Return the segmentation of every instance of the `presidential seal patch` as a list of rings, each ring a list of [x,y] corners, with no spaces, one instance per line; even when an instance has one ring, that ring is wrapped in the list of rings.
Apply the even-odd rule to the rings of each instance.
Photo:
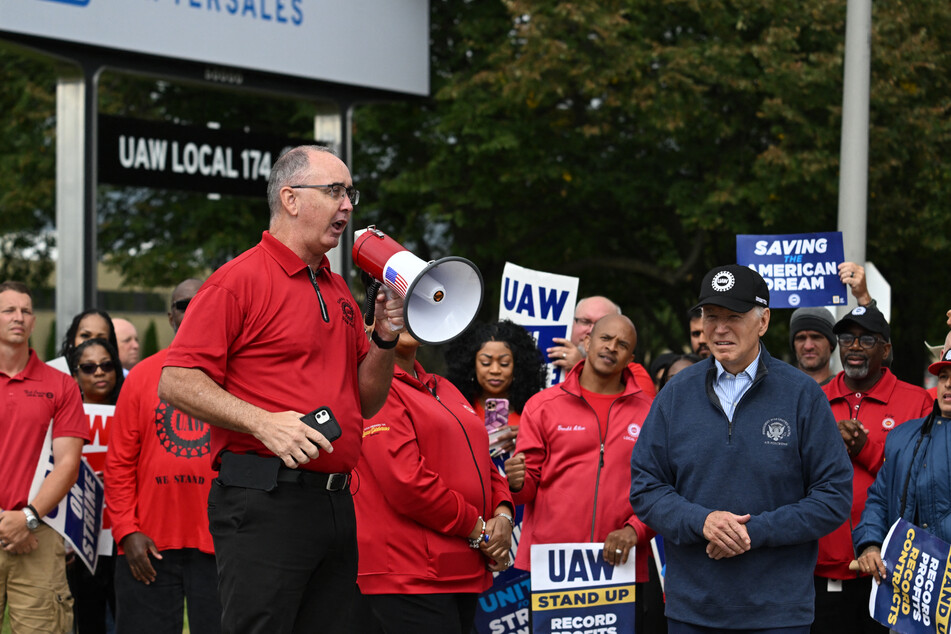
[[[791,428],[788,422],[781,418],[772,418],[765,422],[762,431],[763,435],[766,437],[765,444],[774,445],[785,446],[789,443],[784,441],[791,436]]]

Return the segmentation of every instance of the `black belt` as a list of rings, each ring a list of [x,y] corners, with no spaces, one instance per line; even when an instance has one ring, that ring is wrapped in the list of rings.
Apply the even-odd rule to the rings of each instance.
[[[274,490],[279,482],[295,482],[305,486],[319,488],[333,492],[345,490],[349,487],[350,473],[326,473],[287,468],[280,459],[274,456],[259,456],[252,454],[238,454],[230,452],[223,452],[217,481],[224,486],[233,486],[268,491]]]
[[[327,473],[307,471],[299,469],[292,469],[282,466],[278,472],[277,477],[277,482],[297,482],[303,485],[311,487],[321,488],[331,491],[339,491],[349,488],[350,478],[350,473]]]

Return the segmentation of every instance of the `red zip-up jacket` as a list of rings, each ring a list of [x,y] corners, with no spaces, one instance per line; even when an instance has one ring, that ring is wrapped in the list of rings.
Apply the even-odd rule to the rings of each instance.
[[[888,432],[896,426],[909,420],[927,416],[931,411],[934,401],[923,388],[899,380],[886,368],[878,382],[862,398],[857,412],[853,412],[846,396],[853,392],[845,385],[843,371],[836,375],[834,379],[822,387],[828,398],[836,421],[857,418],[868,431],[868,439],[858,455],[851,458],[854,472],[853,479],[853,497],[850,520],[828,535],[820,539],[816,575],[821,577],[835,579],[854,579],[858,575],[848,570],[849,563],[856,558],[852,541],[852,530],[858,526],[867,498],[867,492],[883,463],[885,442]]]
[[[573,367],[563,383],[544,390],[530,398],[523,410],[515,450],[525,454],[526,476],[523,488],[512,496],[516,503],[525,505],[521,534],[515,564],[519,569],[530,570],[530,550],[533,543],[603,542],[609,533],[630,524],[637,533],[636,560],[637,581],[647,581],[647,567],[651,551],[649,541],[656,534],[633,514],[629,501],[631,481],[631,453],[651,404],[651,399],[641,390],[629,369],[623,371],[624,389],[612,404],[607,421],[599,421],[594,410],[582,397],[580,377],[585,360]]]
[[[469,547],[467,538],[480,517],[490,519],[498,505],[506,502],[514,508],[505,478],[501,475],[489,456],[489,442],[484,423],[459,391],[448,380],[427,373],[417,361],[415,368],[418,380],[397,366],[385,405],[377,415],[365,421],[362,456],[354,471],[351,486],[356,510],[359,557],[358,585],[363,594],[480,593],[493,584],[487,558],[478,550]]]

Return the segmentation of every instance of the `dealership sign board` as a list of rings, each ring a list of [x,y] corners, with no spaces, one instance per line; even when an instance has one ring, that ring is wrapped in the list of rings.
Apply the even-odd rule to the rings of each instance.
[[[421,0],[0,0],[0,38],[6,32],[209,64],[220,65],[409,94],[427,95],[429,91],[429,1]]]

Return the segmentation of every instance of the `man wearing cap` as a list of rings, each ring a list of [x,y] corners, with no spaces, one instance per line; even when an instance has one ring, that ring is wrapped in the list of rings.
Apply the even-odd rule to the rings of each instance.
[[[702,307],[703,330],[713,357],[682,370],[657,395],[632,454],[631,504],[639,518],[664,537],[667,560],[666,609],[670,634],[732,630],[805,634],[813,620],[814,596],[812,577],[820,538],[845,521],[850,505],[850,467],[828,403],[817,383],[788,364],[773,359],[759,340],[769,327],[769,292],[763,277],[745,266],[729,265],[713,268],[703,279],[698,306]]]
[[[837,342],[832,331],[835,321],[830,311],[822,307],[805,307],[794,310],[790,320],[790,345],[796,355],[796,367],[811,377],[821,386],[832,380],[832,375],[829,363]]]
[[[849,571],[849,563],[856,558],[852,543],[852,529],[858,524],[865,506],[868,489],[882,465],[886,438],[890,431],[905,421],[927,415],[932,409],[933,401],[924,389],[899,380],[883,364],[891,349],[889,324],[875,305],[856,307],[835,324],[833,331],[837,338],[843,370],[822,388],[827,396],[854,469],[851,519],[821,540],[816,573],[816,620],[813,633],[883,632],[887,630],[868,616],[869,580]]]

